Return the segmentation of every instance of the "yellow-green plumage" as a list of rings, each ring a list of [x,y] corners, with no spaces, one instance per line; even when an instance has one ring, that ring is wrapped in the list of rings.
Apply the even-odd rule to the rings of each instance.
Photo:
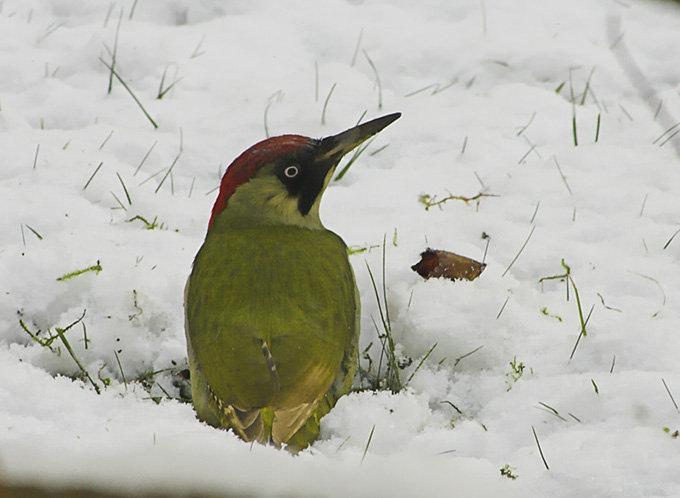
[[[355,371],[358,334],[357,318],[358,312],[354,281],[344,242],[332,232],[291,226],[248,227],[232,228],[228,226],[214,226],[197,256],[187,290],[187,320],[190,325],[192,351],[195,358],[192,373],[200,371],[205,380],[192,379],[195,406],[200,418],[214,425],[234,427],[205,388],[208,383],[216,397],[242,411],[258,407],[270,407],[274,413],[274,443],[288,441],[305,420],[296,420],[297,411],[305,403],[313,413],[328,391],[331,402],[320,405],[326,412],[339,396],[349,391]],[[267,364],[261,341],[265,341],[275,363],[279,390]],[[277,412],[281,410],[293,411],[283,419],[290,427],[278,427]],[[270,433],[271,428],[258,426],[252,431],[258,440]]]
[[[338,162],[345,153],[399,117],[393,114],[320,141],[296,136],[277,137],[253,146],[235,161],[225,175],[206,238],[195,259],[186,289],[185,304],[187,341],[193,400],[198,418],[216,427],[228,428],[247,441],[269,442],[299,451],[318,438],[320,420],[350,388],[356,371],[359,330],[359,298],[345,243],[339,236],[323,227],[319,217],[320,199]]]

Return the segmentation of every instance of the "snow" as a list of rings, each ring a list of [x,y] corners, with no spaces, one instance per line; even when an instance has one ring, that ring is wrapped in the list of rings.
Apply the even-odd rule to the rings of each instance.
[[[680,138],[664,132],[680,121],[680,32],[677,28],[680,4],[669,1],[386,1],[160,1],[6,0],[0,3],[0,270],[0,481],[55,487],[81,485],[123,491],[240,493],[261,496],[678,496],[680,459],[679,369],[680,259],[678,171]],[[178,372],[186,366],[182,303],[184,283],[203,237],[221,173],[240,152],[268,134],[297,133],[321,138],[353,126],[366,110],[366,119],[400,110],[402,118],[380,133],[341,181],[332,183],[322,202],[322,219],[352,247],[369,249],[351,256],[362,297],[362,350],[372,343],[374,363],[379,355],[373,321],[380,316],[366,264],[381,282],[382,242],[385,236],[387,298],[398,352],[414,361],[400,373],[405,381],[435,343],[435,348],[402,392],[358,392],[344,397],[323,421],[321,439],[299,456],[242,441],[196,421],[191,405],[167,398],[181,396]],[[475,282],[425,281],[409,268],[427,247],[452,251],[489,264]],[[63,334],[102,393],[96,393],[58,338],[47,349],[33,341],[19,323],[43,338],[78,321]],[[156,130],[117,79],[108,95],[110,54],[116,50],[116,69],[158,126]],[[419,197],[475,196],[488,194],[468,203],[454,199],[426,210]],[[569,360],[581,328],[575,289],[588,329]],[[565,274],[564,261],[574,282],[542,278]],[[174,83],[161,100],[156,98],[163,75],[165,88]],[[57,280],[100,263],[101,269]],[[516,479],[500,475],[507,464]]]

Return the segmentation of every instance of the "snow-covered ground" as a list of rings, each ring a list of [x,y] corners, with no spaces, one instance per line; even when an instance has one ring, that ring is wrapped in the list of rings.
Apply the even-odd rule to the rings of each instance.
[[[680,234],[680,135],[672,137],[680,117],[680,4],[668,1],[444,0],[309,1],[129,0],[0,0],[0,443],[0,481],[50,487],[84,485],[119,490],[199,491],[267,496],[502,496],[599,497],[680,496],[680,367]],[[323,421],[321,439],[297,458],[272,448],[242,443],[232,435],[197,422],[190,404],[178,402],[186,359],[183,325],[183,286],[204,233],[221,173],[241,151],[268,135],[295,133],[318,137],[339,132],[369,118],[398,111],[404,116],[377,137],[341,181],[332,183],[322,203],[322,219],[357,251],[351,258],[362,294],[362,349],[373,343],[374,369],[380,355],[373,320],[380,316],[366,262],[381,282],[382,242],[385,236],[387,298],[398,352],[414,361],[400,372],[405,382],[431,347],[437,345],[401,393],[359,392],[345,397]],[[426,281],[409,269],[428,246],[486,261],[486,271],[474,282]],[[128,91],[107,69],[115,54],[115,70],[151,117],[147,118]],[[437,201],[483,193],[475,200],[450,199],[426,210],[421,196]],[[86,380],[56,330],[61,332],[92,381]],[[48,348],[30,339],[40,329],[39,339],[56,337]],[[580,307],[587,332],[574,347],[581,332]]]

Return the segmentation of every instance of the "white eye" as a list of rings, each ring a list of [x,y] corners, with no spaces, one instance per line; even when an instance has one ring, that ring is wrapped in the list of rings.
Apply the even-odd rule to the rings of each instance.
[[[295,178],[299,173],[299,168],[296,166],[288,166],[284,171],[284,175],[288,178]]]

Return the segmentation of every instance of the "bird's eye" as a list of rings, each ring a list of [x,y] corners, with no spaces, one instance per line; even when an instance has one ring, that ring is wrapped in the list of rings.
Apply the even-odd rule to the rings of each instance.
[[[296,166],[289,166],[285,168],[284,173],[286,177],[291,179],[296,177],[299,173],[299,168]]]

